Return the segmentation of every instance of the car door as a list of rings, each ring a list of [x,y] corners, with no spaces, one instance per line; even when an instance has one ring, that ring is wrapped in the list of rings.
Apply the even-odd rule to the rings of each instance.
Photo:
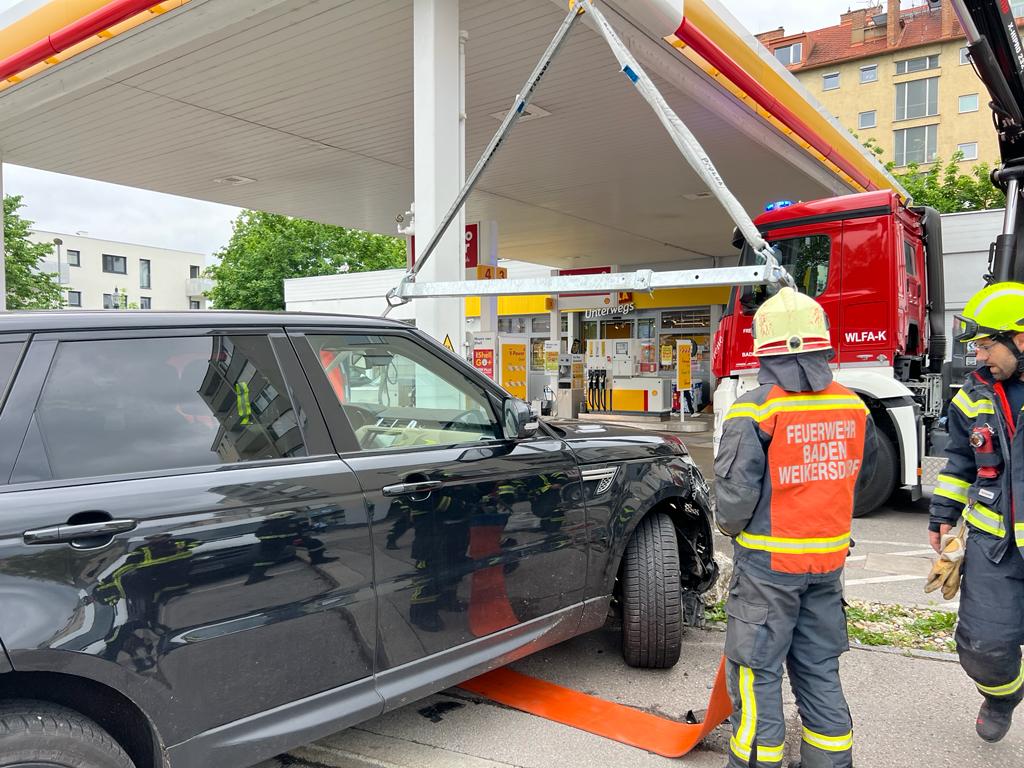
[[[379,605],[378,671],[391,669],[580,603],[584,591],[587,554],[585,512],[580,493],[580,472],[566,443],[543,432],[524,440],[505,440],[497,415],[501,394],[461,360],[420,335],[394,330],[339,332],[308,331],[294,339],[341,455],[355,473],[364,492],[371,521]]]
[[[0,418],[0,632],[17,669],[77,673],[128,691],[158,723],[163,741],[172,745],[219,726],[331,690],[355,713],[372,714],[382,708],[372,680],[376,625],[369,528],[361,491],[353,473],[337,456],[284,330],[186,329],[93,335],[70,333],[35,336]]]

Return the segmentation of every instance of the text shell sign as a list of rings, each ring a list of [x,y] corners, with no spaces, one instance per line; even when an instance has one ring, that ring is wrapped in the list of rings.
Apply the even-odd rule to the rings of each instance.
[[[479,224],[474,223],[465,225],[464,245],[465,261],[465,267],[468,269],[474,269],[478,266],[479,258]],[[410,237],[410,268],[415,265],[415,245],[416,239],[414,235]]]

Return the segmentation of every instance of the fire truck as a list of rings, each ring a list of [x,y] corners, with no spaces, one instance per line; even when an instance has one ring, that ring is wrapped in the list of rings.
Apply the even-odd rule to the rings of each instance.
[[[944,363],[947,351],[941,222],[935,209],[908,205],[896,192],[883,190],[796,204],[775,203],[753,222],[801,291],[817,299],[830,317],[836,380],[858,394],[868,407],[879,435],[877,471],[858,498],[855,514],[864,515],[884,503],[898,487],[908,489],[914,499],[921,495],[922,464],[929,452],[937,452],[942,415],[971,359],[970,350],[956,349],[952,358],[962,365]],[[988,281],[1024,280],[1024,259],[1016,257],[1023,225],[1018,213],[1020,181],[1024,174],[1024,117],[1024,52],[1009,3],[1004,0],[954,0],[954,6],[967,36],[970,59],[988,89],[1002,160],[991,180],[1007,194],[1003,231],[990,248]],[[721,380],[714,397],[716,447],[723,414],[739,395],[757,386],[757,360],[752,356],[752,315],[774,288],[768,284],[735,287],[713,343],[713,374]],[[741,265],[759,263],[759,256],[737,235]]]

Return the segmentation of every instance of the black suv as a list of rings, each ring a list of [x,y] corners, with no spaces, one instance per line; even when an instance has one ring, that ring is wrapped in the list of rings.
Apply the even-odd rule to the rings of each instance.
[[[0,314],[0,765],[81,768],[236,767],[252,764],[602,625],[614,603],[621,605],[624,653],[630,665],[670,667],[679,656],[682,603],[715,581],[708,491],[701,474],[678,438],[563,420],[533,423],[528,407],[426,336],[401,323],[356,317],[215,312],[163,313],[115,311]]]

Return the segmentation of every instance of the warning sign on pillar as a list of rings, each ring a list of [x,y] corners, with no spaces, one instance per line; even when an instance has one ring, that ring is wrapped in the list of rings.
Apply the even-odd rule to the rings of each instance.
[[[446,334],[442,345],[450,351],[454,353],[455,351],[454,347],[449,335]]]

